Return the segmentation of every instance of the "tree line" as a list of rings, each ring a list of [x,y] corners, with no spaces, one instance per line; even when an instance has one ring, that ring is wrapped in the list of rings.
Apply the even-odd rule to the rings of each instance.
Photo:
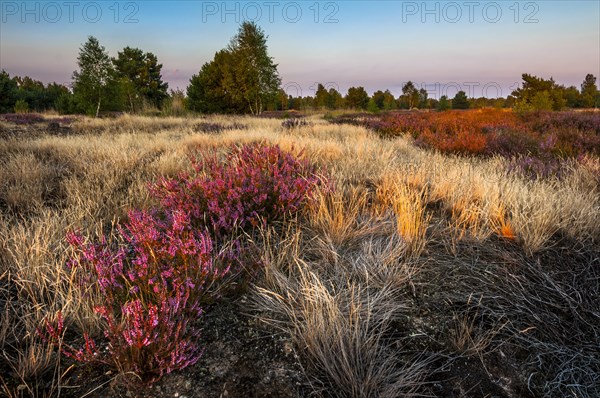
[[[149,109],[160,109],[165,101],[177,93],[167,93],[168,85],[162,79],[161,72],[162,66],[154,54],[136,48],[126,47],[114,57],[110,57],[106,50],[95,37],[90,36],[80,49],[77,61],[79,69],[73,73],[70,88],[63,84],[51,83],[46,85],[29,77],[22,78],[18,76],[11,78],[5,70],[0,73],[0,113],[33,111],[40,112],[52,109],[65,114],[86,114],[97,116],[101,111],[106,112],[112,111],[137,113]]]
[[[579,89],[574,86],[567,87],[558,84],[551,78],[546,80],[530,74],[522,74],[522,86],[505,98],[469,98],[464,91],[458,91],[454,97],[450,98],[445,94],[438,99],[428,97],[428,93],[424,88],[418,89],[414,83],[409,81],[403,85],[401,95],[397,98],[388,90],[378,90],[370,97],[363,87],[350,87],[344,97],[334,88],[326,89],[323,84],[318,84],[315,96],[297,97],[288,96],[280,100],[289,109],[317,109],[326,110],[349,109],[359,109],[371,112],[387,111],[397,109],[431,109],[438,110],[480,108],[490,107],[501,108],[514,108],[519,111],[553,110],[600,107],[600,92],[596,84],[596,77],[591,74],[586,75]]]
[[[505,98],[469,98],[463,90],[451,98],[445,95],[437,99],[429,97],[427,91],[410,81],[403,85],[401,94],[397,98],[388,90],[378,90],[371,95],[362,87],[350,87],[344,96],[334,88],[328,88],[319,83],[313,96],[290,96],[282,88],[277,66],[268,54],[267,37],[262,29],[252,22],[244,22],[226,47],[215,54],[212,60],[202,65],[199,72],[192,77],[186,91],[176,90],[168,91],[168,84],[162,80],[162,67],[155,54],[126,46],[112,58],[95,37],[90,36],[80,49],[77,61],[78,70],[73,73],[70,87],[56,83],[44,84],[29,77],[11,77],[4,71],[0,71],[0,113],[55,110],[65,114],[85,114],[97,116],[102,112],[115,112],[176,114],[185,110],[202,113],[260,114],[265,110],[329,110],[350,109],[377,112],[399,109],[434,109],[438,110],[492,107],[501,108],[513,108],[520,112],[540,110],[558,110],[566,108],[587,108],[600,107],[600,95],[594,75],[588,73],[580,87],[559,85],[552,78],[545,79],[529,74],[522,74],[522,86]]]

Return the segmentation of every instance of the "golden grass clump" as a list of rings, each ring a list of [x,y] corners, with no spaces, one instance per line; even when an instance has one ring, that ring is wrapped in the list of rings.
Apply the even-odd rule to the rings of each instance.
[[[407,243],[409,254],[416,256],[420,255],[424,248],[426,243],[426,236],[427,228],[431,220],[431,215],[427,214],[425,206],[427,201],[427,188],[415,189],[399,181],[400,177],[397,175],[385,175],[376,190],[376,196],[378,212],[392,211],[395,217],[396,221],[397,232]]]

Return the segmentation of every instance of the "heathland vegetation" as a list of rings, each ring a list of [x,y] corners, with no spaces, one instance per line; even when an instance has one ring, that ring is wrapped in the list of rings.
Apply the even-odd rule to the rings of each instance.
[[[385,134],[360,126],[330,123],[315,115],[298,122],[252,117],[154,118],[125,115],[115,119],[65,118],[46,116],[46,121],[24,125],[2,120],[0,210],[1,389],[9,396],[80,396],[93,390],[96,396],[124,394],[124,389],[147,396],[170,394],[217,397],[227,389],[232,396],[296,395],[381,396],[594,396],[599,394],[598,287],[600,219],[600,164],[596,154],[586,151],[561,166],[561,174],[538,175],[513,165],[514,158],[498,154],[479,156],[456,155],[420,145],[410,134]],[[51,118],[61,125],[59,131],[47,130]],[[480,111],[468,111],[469,118],[477,119]],[[599,122],[583,117],[581,124]]]
[[[409,81],[398,99],[387,90],[370,95],[361,87],[350,87],[346,96],[319,84],[314,97],[292,98],[282,92],[276,65],[268,54],[264,32],[254,24],[244,23],[227,48],[220,51],[192,79],[186,92],[168,92],[156,55],[127,47],[113,59],[93,36],[81,48],[72,88],[0,75],[0,148],[0,393],[9,397],[193,396],[198,397],[417,397],[597,397],[600,387],[600,112],[565,110],[599,104],[595,77],[588,74],[580,90],[525,74],[522,87],[505,99],[469,99],[464,92],[435,101]],[[397,110],[437,108],[439,112]]]

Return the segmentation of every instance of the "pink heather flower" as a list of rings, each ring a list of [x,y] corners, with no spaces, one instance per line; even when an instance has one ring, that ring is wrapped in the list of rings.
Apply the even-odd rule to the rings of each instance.
[[[97,283],[105,303],[94,310],[105,320],[104,334],[108,341],[108,353],[99,354],[94,341],[85,334],[85,346],[79,349],[69,348],[64,353],[82,362],[117,363],[120,368],[154,380],[166,373],[196,363],[202,352],[196,342],[200,331],[191,321],[202,314],[201,303],[215,293],[210,287],[226,276],[232,268],[240,267],[240,259],[245,248],[237,234],[237,230],[248,230],[273,221],[281,220],[299,210],[310,197],[315,186],[322,183],[314,174],[314,168],[286,153],[276,146],[254,144],[235,147],[222,162],[215,155],[191,160],[195,173],[181,173],[175,179],[160,178],[148,188],[161,205],[156,209],[129,212],[127,221],[117,229],[118,235],[108,240],[103,235],[98,243],[86,244],[82,235],[74,232],[67,233],[67,239],[78,254],[67,264],[84,268],[82,280],[84,286]],[[57,335],[62,328],[62,317],[58,327],[46,327],[49,334]]]
[[[74,247],[78,248],[82,246],[83,246],[83,241],[84,239],[82,235],[78,232],[73,231],[69,231],[66,235],[66,239],[69,244]]]

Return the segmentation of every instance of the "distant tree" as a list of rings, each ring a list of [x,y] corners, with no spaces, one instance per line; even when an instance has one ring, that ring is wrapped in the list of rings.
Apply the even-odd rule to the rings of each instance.
[[[420,98],[419,90],[415,86],[412,81],[408,81],[402,88],[402,92],[401,101],[408,109],[411,109],[418,106]]]
[[[424,88],[421,88],[418,92],[419,97],[418,106],[419,109],[425,109],[429,108],[428,93]]]
[[[12,112],[17,102],[19,102],[18,108],[22,113],[24,110],[40,112],[51,109],[56,109],[56,102],[63,93],[70,93],[66,86],[55,83],[51,83],[46,86],[40,81],[35,80],[28,76],[16,76],[12,78],[4,71],[0,75],[0,112]]]
[[[289,105],[288,96],[286,92],[281,87],[278,91],[278,92],[275,105],[275,109],[278,110],[285,110],[289,109]]]
[[[379,90],[375,92],[371,98],[379,110],[388,110],[395,109],[397,105],[396,106],[396,101],[394,97],[389,90],[383,91]]]
[[[231,68],[233,61],[232,54],[226,50],[222,50],[216,53],[212,61],[204,64],[197,75],[193,75],[187,88],[187,108],[193,111],[204,113],[243,113],[246,107],[240,95],[229,91],[226,82],[231,79],[233,72]]]
[[[53,109],[58,110],[58,103],[59,99],[63,96],[70,96],[72,95],[69,89],[64,85],[54,82],[46,85],[45,96],[45,109]]]
[[[376,113],[380,112],[381,108],[378,107],[377,104],[373,98],[369,99],[367,109],[367,110],[372,113]]]
[[[582,107],[586,108],[590,108],[598,106],[599,91],[596,82],[596,77],[591,74],[587,74],[581,86],[581,103]]]
[[[244,22],[240,27],[238,32],[232,39],[227,48],[216,53],[213,61],[204,64],[198,74],[193,76],[187,89],[188,99],[188,108],[192,110],[207,113],[238,113],[247,112],[259,115],[267,104],[276,104],[281,83],[277,70],[277,66],[268,54],[265,34],[254,22]]]
[[[327,90],[324,86],[323,84],[319,83],[317,87],[317,89],[315,93],[315,104],[316,108],[317,108],[324,109],[322,108],[328,107],[327,106],[329,102],[329,94]]]
[[[301,98],[301,109],[304,110],[315,108],[315,104],[314,97],[310,96],[306,96],[306,97]]]
[[[371,98],[377,108],[380,110],[384,109],[385,95],[384,91],[379,90],[375,92]]]
[[[300,110],[302,109],[302,98],[300,97],[294,97],[291,95],[289,95],[288,98],[289,109]]]
[[[442,111],[444,111],[450,109],[451,107],[450,101],[449,101],[447,96],[446,95],[442,95],[439,100],[437,110]]]
[[[495,108],[499,109],[507,107],[506,102],[507,104],[507,99],[500,97],[491,100],[491,106],[493,106]]]
[[[484,97],[481,97],[477,98],[470,98],[469,100],[469,104],[470,104],[469,108],[474,109],[481,109],[490,106],[491,103],[489,99]]]
[[[157,108],[161,107],[162,103],[168,96],[167,92],[168,84],[163,82],[161,74],[162,64],[159,64],[156,56],[151,53],[145,53],[141,50],[136,48],[125,47],[113,60],[117,76],[120,80],[131,112],[135,111],[141,107],[143,103],[147,103]]]
[[[516,97],[518,100],[523,99],[528,100],[532,98],[537,93],[543,91],[548,91],[552,90],[555,85],[555,83],[552,79],[548,80],[543,79],[536,76],[523,73],[522,78],[523,82],[521,87],[513,91],[512,95]]]
[[[0,113],[5,113],[12,112],[14,108],[15,104],[18,99],[18,91],[16,81],[10,77],[8,73],[3,70],[0,73]]]
[[[558,111],[562,109],[566,106],[566,101],[564,97],[565,87],[562,85],[555,85],[554,89],[549,92],[549,95],[552,102],[552,110]]]
[[[35,80],[28,76],[21,77],[19,76],[14,77],[18,87],[18,99],[28,104],[28,110],[33,110],[39,112],[47,109],[52,105],[47,103],[46,94],[46,90],[43,83],[40,81]]]
[[[366,110],[369,102],[369,94],[365,91],[364,87],[360,86],[361,87],[349,87],[346,97],[346,103],[347,107],[355,109],[361,109]]]
[[[516,101],[516,97],[512,95],[508,95],[505,101],[504,107],[509,108],[513,108],[515,105]]]
[[[539,94],[547,91],[547,97],[551,102],[551,109],[556,110],[560,110],[566,105],[566,101],[563,95],[564,87],[557,85],[553,79],[546,80],[533,75],[523,74],[522,77],[523,82],[522,87],[515,90],[512,94],[515,98],[515,107],[522,110],[536,110],[536,104],[546,106],[546,94]],[[536,98],[535,105],[533,99]]]
[[[390,110],[395,109],[397,108],[397,104],[396,100],[394,96],[389,90],[385,90],[384,92],[383,105],[383,109],[386,110]]]
[[[457,93],[452,100],[452,108],[455,109],[469,109],[469,102],[467,96],[465,92],[461,90],[457,92]]]
[[[80,103],[88,113],[98,116],[103,100],[109,97],[111,91],[107,90],[114,76],[114,72],[111,60],[104,47],[99,44],[98,40],[94,37],[90,36],[85,44],[81,47],[77,62],[79,69],[73,73],[73,90]]]
[[[14,112],[17,113],[26,113],[30,110],[29,107],[28,103],[24,100],[22,99],[20,99],[16,101],[14,108]]]
[[[54,108],[61,114],[70,114],[85,113],[85,109],[81,109],[81,105],[76,99],[75,95],[70,92],[68,92],[60,95],[55,102]]]
[[[571,108],[577,108],[581,106],[581,95],[578,89],[574,86],[566,87],[563,91],[563,96],[565,100],[565,103],[566,107]]]
[[[551,97],[550,92],[546,91],[542,91],[535,94],[531,101],[531,104],[534,110],[544,110],[549,111],[553,109],[553,100]]]
[[[240,27],[238,33],[231,41],[227,49],[233,56],[232,74],[229,89],[236,90],[246,103],[250,112],[257,115],[262,112],[263,106],[270,98],[276,96],[281,84],[276,65],[268,54],[266,41],[267,37],[261,28],[253,22],[244,22]]]
[[[332,110],[333,109],[343,109],[345,104],[343,96],[333,87],[328,90],[327,104],[327,108]]]

